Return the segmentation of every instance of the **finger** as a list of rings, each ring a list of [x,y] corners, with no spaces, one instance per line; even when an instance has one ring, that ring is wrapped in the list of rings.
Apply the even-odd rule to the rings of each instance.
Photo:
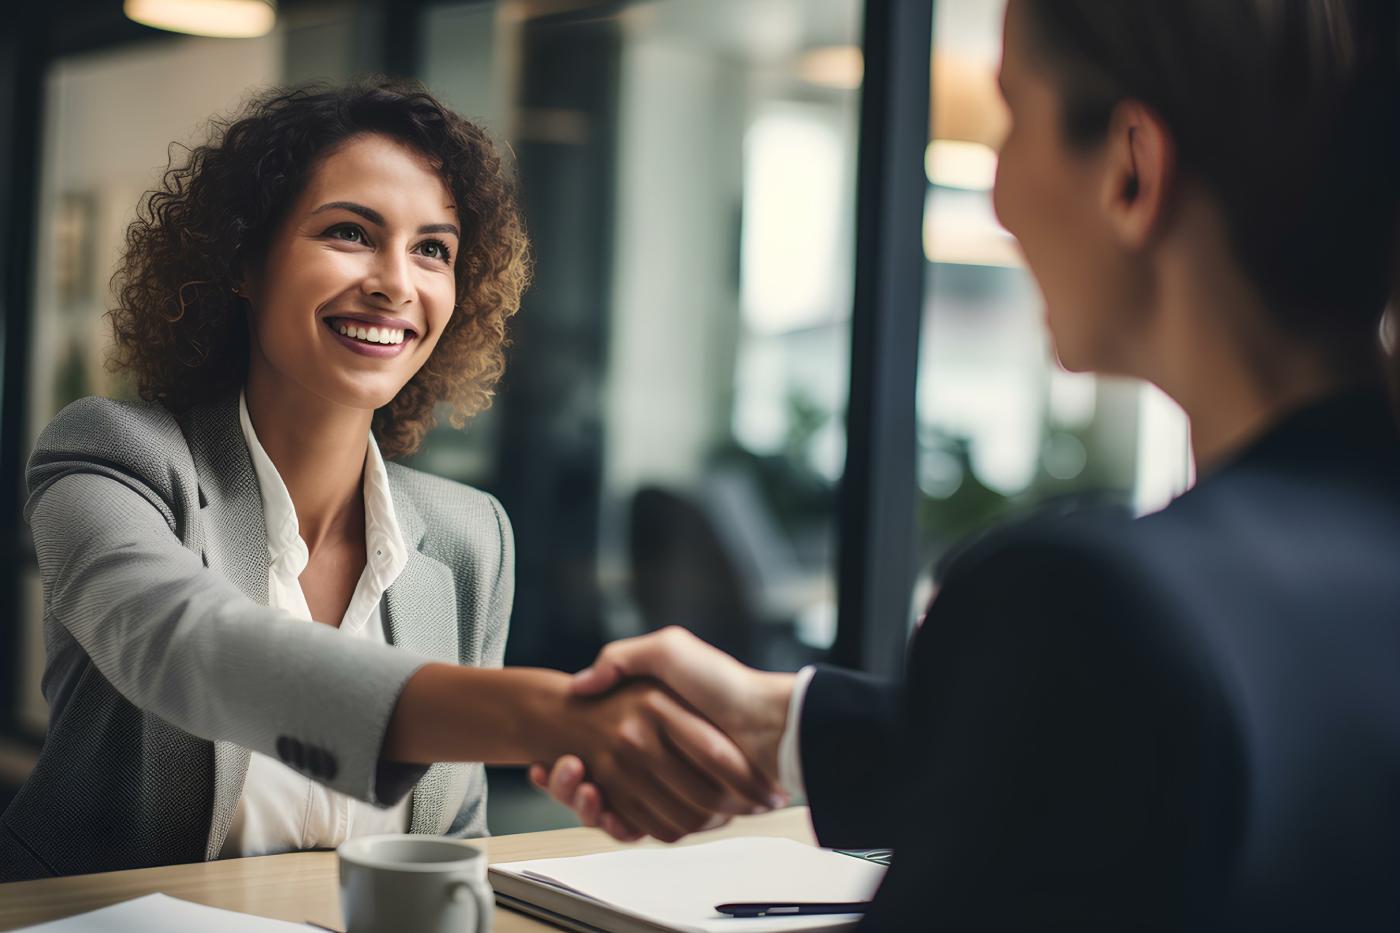
[[[592,665],[576,673],[571,683],[571,691],[574,695],[585,696],[602,694],[610,690],[626,677],[626,665],[632,653],[630,645],[631,639],[610,643],[602,649]]]
[[[648,773],[651,761],[657,756],[645,752],[644,746],[634,749],[629,755],[599,762],[590,771],[594,779],[593,787],[600,800],[598,811],[603,812],[602,788],[606,788],[606,810],[636,834],[653,836],[662,841],[673,841],[683,835],[683,828],[665,814],[672,809],[667,792]],[[567,799],[565,804],[574,804],[574,799]]]
[[[578,788],[572,804],[574,812],[578,815],[583,825],[597,828],[602,812],[602,794],[596,786],[590,783],[584,783]]]
[[[732,795],[722,786],[696,767],[667,738],[666,745],[673,754],[672,758],[657,763],[653,770],[654,777],[675,797],[703,816],[701,823],[691,826],[691,832],[701,826],[728,804],[733,805]],[[748,813],[754,808],[748,802],[739,802],[739,812]]]
[[[664,842],[674,842],[702,828],[711,818],[713,811],[692,802],[675,787],[678,782],[677,768],[687,767],[650,755],[646,761],[638,760],[633,766],[635,773],[634,781],[640,791],[639,798],[651,812],[660,832],[651,831],[651,835]],[[669,756],[675,754],[668,750],[663,753]]]
[[[673,842],[701,828],[713,814],[710,809],[695,804],[675,788],[684,780],[677,776],[677,770],[689,767],[660,732],[661,723],[653,721],[648,741],[621,749],[613,764],[618,774],[610,780],[606,774],[597,782],[607,796],[608,807],[637,828],[665,842]],[[655,696],[666,697],[659,690]]]
[[[548,788],[550,795],[557,801],[567,806],[571,805],[579,786],[584,781],[585,771],[583,763],[578,757],[571,755],[564,755],[557,760],[550,772]]]
[[[705,826],[702,831],[708,831],[721,828],[731,822],[732,816],[722,813],[716,813]]]
[[[605,645],[593,665],[575,674],[570,690],[576,695],[594,695],[608,691],[623,679],[638,677],[653,677],[663,680],[679,658],[680,642],[694,640],[694,636],[675,626],[635,638],[621,640]]]
[[[591,666],[576,673],[570,685],[571,692],[575,695],[584,696],[595,695],[607,692],[621,679],[620,672],[600,659]]]
[[[548,785],[549,773],[543,764],[537,762],[530,765],[528,772],[528,778],[532,785],[541,791],[548,792]]]
[[[617,782],[607,783],[608,809],[636,830],[664,842],[673,842],[687,834],[680,818],[676,814],[680,806],[662,786],[646,775],[644,765],[628,765],[628,787],[621,787]]]
[[[611,836],[619,841],[628,842],[638,841],[644,835],[614,813],[606,812],[601,816],[600,827]]]
[[[737,799],[726,812],[743,813],[780,808],[787,805],[786,795],[756,767],[729,738],[711,724],[683,707],[670,696],[658,697],[657,707],[663,717],[663,734],[681,755],[709,779]]]

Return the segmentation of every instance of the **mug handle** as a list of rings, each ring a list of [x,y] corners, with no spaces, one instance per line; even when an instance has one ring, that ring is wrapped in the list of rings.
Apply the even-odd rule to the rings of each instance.
[[[465,903],[469,898],[475,900],[477,909],[477,916],[476,933],[488,933],[492,929],[494,906],[493,900],[479,887],[465,881],[454,881],[450,888],[449,897],[455,903]]]

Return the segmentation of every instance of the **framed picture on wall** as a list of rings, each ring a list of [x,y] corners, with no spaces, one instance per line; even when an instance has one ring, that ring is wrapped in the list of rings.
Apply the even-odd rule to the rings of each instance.
[[[96,298],[95,273],[97,199],[91,192],[71,191],[61,194],[58,200],[54,222],[55,253],[54,258],[55,294],[61,308],[69,309],[90,303]]]

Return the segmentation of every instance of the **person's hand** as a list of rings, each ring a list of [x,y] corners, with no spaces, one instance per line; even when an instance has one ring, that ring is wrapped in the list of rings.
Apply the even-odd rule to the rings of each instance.
[[[593,825],[611,826],[619,838],[635,838],[644,833],[669,843],[698,830],[714,828],[733,814],[760,812],[771,807],[778,788],[730,739],[655,683],[633,680],[599,697],[575,689],[558,724],[559,746],[575,753],[560,755],[582,774],[586,763],[591,795],[601,796],[605,788],[611,817],[595,816]]]
[[[616,642],[605,647],[593,665],[574,676],[573,691],[580,695],[594,695],[611,689],[628,678],[649,677],[660,681],[727,734],[776,789],[778,785],[778,747],[785,725],[795,675],[761,672],[744,665],[681,628],[673,627],[642,637]],[[555,760],[550,768],[538,763],[530,769],[531,782],[574,811],[585,825],[599,826],[618,839],[633,839],[645,832],[616,807],[610,793],[605,802],[597,777],[579,758],[565,755]],[[777,792],[766,803],[774,808],[786,805],[786,798]]]
[[[645,836],[616,814],[604,810],[602,793],[595,784],[585,781],[586,769],[582,761],[575,755],[565,755],[555,761],[552,768],[540,763],[532,764],[528,772],[531,782],[558,802],[572,809],[582,825],[602,829],[615,839],[626,842],[635,841]],[[713,825],[704,828],[716,828],[727,823],[729,817],[723,815]]]

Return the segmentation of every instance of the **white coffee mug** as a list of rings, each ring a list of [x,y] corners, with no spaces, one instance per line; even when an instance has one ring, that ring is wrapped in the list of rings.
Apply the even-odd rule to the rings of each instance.
[[[485,852],[462,841],[422,835],[394,834],[354,838],[338,846],[341,905],[348,933],[487,933],[491,928],[493,916],[493,893],[487,881],[487,862]]]

